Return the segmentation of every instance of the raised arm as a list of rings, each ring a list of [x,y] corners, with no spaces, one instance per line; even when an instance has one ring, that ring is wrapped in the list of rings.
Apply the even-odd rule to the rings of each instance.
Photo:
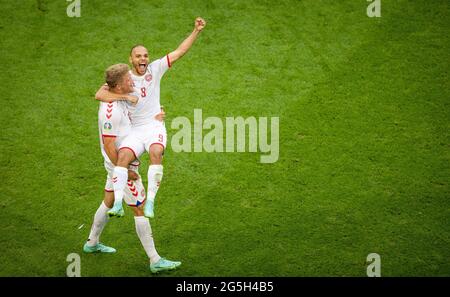
[[[121,100],[126,100],[132,103],[132,104],[136,104],[138,100],[138,98],[134,96],[130,95],[117,94],[112,92],[109,89],[109,85],[105,84],[96,92],[95,97],[95,99],[105,102],[109,102]]]
[[[199,17],[195,19],[195,24],[193,32],[179,45],[177,49],[172,52],[168,54],[170,62],[172,64],[184,55],[191,47],[194,42],[197,38],[199,34],[203,29],[206,25],[206,24],[205,20]]]

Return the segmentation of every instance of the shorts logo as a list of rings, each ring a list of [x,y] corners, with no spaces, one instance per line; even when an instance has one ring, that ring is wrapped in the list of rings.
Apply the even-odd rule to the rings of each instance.
[[[145,80],[149,82],[151,81],[152,77],[152,75],[151,74],[147,74],[145,77]]]
[[[146,190],[142,189],[141,194],[141,196],[145,198],[145,191]]]
[[[104,127],[105,130],[111,130],[112,128],[112,124],[109,122],[105,122]]]

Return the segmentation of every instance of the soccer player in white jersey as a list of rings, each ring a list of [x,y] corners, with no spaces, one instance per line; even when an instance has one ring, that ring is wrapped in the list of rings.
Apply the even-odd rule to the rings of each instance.
[[[83,248],[84,252],[89,253],[97,252],[110,253],[114,253],[116,249],[104,245],[99,242],[99,238],[102,231],[108,220],[107,212],[113,207],[114,198],[113,183],[115,182],[113,176],[113,171],[118,159],[118,149],[122,141],[129,133],[131,129],[131,124],[128,115],[128,111],[124,101],[118,101],[114,102],[101,102],[99,108],[98,119],[100,143],[102,154],[104,158],[104,166],[108,173],[105,188],[105,195],[104,200],[96,212],[89,237]],[[153,241],[152,232],[149,221],[144,215],[142,207],[146,197],[145,189],[143,185],[138,171],[139,161],[135,159],[128,168],[128,177],[127,185],[124,191],[124,200],[130,206],[134,213],[136,232],[150,260],[150,268],[153,273],[174,269],[179,266],[181,262],[170,261],[160,257],[157,252]],[[133,82],[130,75],[128,65],[124,64],[117,64],[109,67],[106,71],[106,81],[112,93],[124,95],[133,92]],[[157,118],[162,120],[161,113]],[[123,216],[123,211],[118,215]]]
[[[129,135],[125,138],[120,147],[117,165],[114,170],[114,178],[118,179],[114,184],[115,201],[112,209],[107,212],[111,216],[119,216],[122,211],[122,202],[126,185],[128,165],[146,150],[149,154],[151,164],[148,170],[148,179],[147,198],[144,208],[145,217],[154,218],[154,200],[163,175],[162,157],[166,144],[166,130],[163,122],[155,120],[155,116],[160,112],[160,84],[162,76],[171,66],[189,50],[201,31],[206,26],[206,22],[201,18],[196,18],[193,32],[182,42],[176,50],[163,57],[149,64],[149,57],[147,49],[141,45],[133,47],[130,54],[130,62],[132,66],[131,74],[134,84],[135,95],[140,98],[135,106],[128,105],[132,124],[132,129]],[[96,94],[96,98],[103,101],[118,100],[117,96],[112,95],[106,87],[102,87]]]

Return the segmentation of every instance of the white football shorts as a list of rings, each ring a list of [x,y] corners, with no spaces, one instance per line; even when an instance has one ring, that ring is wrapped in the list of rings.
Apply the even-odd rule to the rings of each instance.
[[[150,124],[134,127],[132,128],[130,133],[125,138],[120,145],[119,149],[130,149],[134,153],[136,160],[145,151],[149,152],[151,145],[155,144],[162,145],[165,150],[166,144],[167,134],[166,129],[164,123],[156,120],[153,120]]]

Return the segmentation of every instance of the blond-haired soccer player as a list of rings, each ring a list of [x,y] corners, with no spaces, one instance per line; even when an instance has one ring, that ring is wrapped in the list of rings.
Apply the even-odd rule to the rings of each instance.
[[[89,253],[97,252],[110,253],[114,253],[116,249],[104,245],[99,242],[99,238],[102,231],[108,220],[108,212],[114,204],[114,197],[113,184],[116,182],[113,176],[113,171],[118,159],[118,149],[126,136],[128,135],[131,129],[131,124],[128,115],[127,107],[125,101],[117,101],[115,102],[101,102],[99,107],[98,118],[99,132],[101,151],[104,158],[104,165],[107,172],[107,177],[104,200],[96,212],[89,237],[83,248],[84,252]],[[179,266],[182,262],[171,261],[160,257],[156,250],[149,221],[144,215],[142,208],[146,198],[144,186],[138,172],[139,160],[134,160],[127,168],[127,177],[126,186],[124,190],[124,201],[130,206],[134,213],[136,232],[150,260],[150,270],[155,273],[161,271],[174,269]],[[128,65],[124,64],[117,64],[109,67],[106,71],[106,82],[109,87],[110,91],[118,95],[126,95],[133,92],[133,82],[130,75]],[[160,113],[156,119],[162,120],[164,115]],[[123,211],[118,215],[123,216]]]
[[[147,198],[144,208],[145,217],[154,218],[154,202],[163,174],[162,158],[166,143],[167,133],[163,122],[156,120],[155,116],[160,112],[160,84],[162,77],[167,70],[190,49],[192,45],[207,23],[201,18],[196,18],[193,31],[176,49],[165,56],[150,63],[148,51],[143,45],[134,46],[131,51],[129,60],[132,66],[131,75],[134,84],[135,94],[140,98],[135,106],[129,106],[132,128],[130,133],[124,140],[120,146],[117,165],[114,170],[114,177],[117,181],[114,185],[115,201],[112,209],[107,213],[111,216],[119,216],[122,212],[122,202],[126,186],[128,166],[131,162],[139,157],[144,151],[148,151],[151,164],[148,170],[148,179]],[[102,86],[96,94],[96,99],[104,101],[118,100],[120,97],[111,93],[108,86]]]

